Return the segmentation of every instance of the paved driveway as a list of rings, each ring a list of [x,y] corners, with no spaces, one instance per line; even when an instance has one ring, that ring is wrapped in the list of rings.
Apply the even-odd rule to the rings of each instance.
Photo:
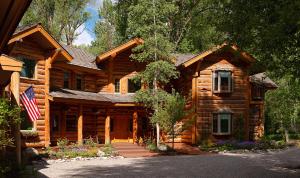
[[[300,177],[300,149],[293,148],[278,153],[250,154],[231,154],[219,155],[221,154],[207,155],[179,156],[166,156],[142,158],[128,158],[113,160],[98,160],[100,159],[70,162],[56,163],[39,167],[38,168],[40,177],[94,177],[178,177],[208,177],[233,178],[237,177],[245,178],[268,177],[272,178],[281,177]]]

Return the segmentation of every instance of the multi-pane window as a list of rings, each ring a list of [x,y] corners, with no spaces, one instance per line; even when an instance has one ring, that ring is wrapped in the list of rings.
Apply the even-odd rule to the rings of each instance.
[[[76,115],[66,115],[66,131],[69,132],[76,132],[77,130],[77,119]]]
[[[226,135],[227,135],[231,133],[231,120],[232,114],[230,113],[214,113],[213,116],[213,134]]]
[[[70,73],[68,72],[64,72],[64,88],[70,88]]]
[[[215,71],[213,74],[213,91],[216,93],[222,93],[231,92],[232,90],[232,75],[231,71],[219,70],[220,71]]]
[[[141,89],[141,82],[139,81],[135,81],[132,79],[128,79],[128,93],[135,93],[137,91]]]
[[[52,131],[59,131],[59,114],[57,114],[55,113],[52,117],[51,128],[52,126]]]
[[[255,100],[260,100],[264,98],[264,95],[265,91],[263,86],[255,85],[251,87],[251,91],[252,99]]]
[[[77,75],[76,78],[76,89],[79,90],[84,90],[84,88],[83,77],[81,75]]]
[[[114,85],[115,87],[115,93],[120,93],[120,79],[115,79]]]
[[[23,62],[22,70],[21,71],[20,76],[23,77],[30,78],[34,78],[36,65],[36,61],[35,60],[24,57],[18,57],[19,60]]]

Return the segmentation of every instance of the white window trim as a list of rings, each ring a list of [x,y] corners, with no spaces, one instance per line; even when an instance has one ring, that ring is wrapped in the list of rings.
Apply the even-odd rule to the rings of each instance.
[[[233,79],[233,72],[230,70],[222,70],[221,69],[213,71],[212,88],[213,93],[231,93],[233,90],[232,77]],[[228,86],[228,90],[221,90],[221,78],[219,74],[219,73],[217,72],[222,72],[220,71],[229,72],[230,72],[230,74]],[[215,77],[217,73],[218,73],[218,90],[215,90]]]
[[[232,113],[227,113],[228,112],[224,113],[214,113],[213,114],[212,120],[213,118],[214,120],[214,116],[215,114],[217,115],[218,127],[217,129],[219,130],[216,132],[213,131],[213,120],[212,121],[212,131],[213,135],[231,135],[231,131],[232,117]],[[227,120],[229,120],[228,125],[228,132],[221,132],[221,122],[220,115],[222,114],[226,114],[230,115],[230,118]]]

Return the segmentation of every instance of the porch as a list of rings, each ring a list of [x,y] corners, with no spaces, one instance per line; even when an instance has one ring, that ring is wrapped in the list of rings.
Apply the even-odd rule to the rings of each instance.
[[[52,92],[52,101],[50,104],[50,137],[51,145],[56,145],[59,138],[66,138],[72,142],[78,142],[79,144],[83,144],[85,140],[91,138],[98,143],[107,143],[126,142],[133,143],[137,142],[140,137],[146,137],[151,129],[145,110],[140,106],[139,106],[134,103],[129,103],[128,96],[127,95],[126,103],[123,97],[118,97],[118,103],[111,103],[112,97],[106,95],[113,95],[111,94],[103,94],[70,90],[67,93],[58,95],[57,93]],[[83,98],[74,97],[77,93]],[[84,95],[88,93],[88,97]],[[73,96],[66,96],[71,95]]]

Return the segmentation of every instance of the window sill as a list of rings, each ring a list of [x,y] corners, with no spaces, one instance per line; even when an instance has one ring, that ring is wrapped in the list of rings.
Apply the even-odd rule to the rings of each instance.
[[[231,91],[213,91],[213,93],[218,94],[229,94],[233,92]]]
[[[33,81],[37,81],[37,79],[35,78],[21,77],[20,75],[20,79],[29,80]]]
[[[232,135],[230,134],[232,133],[213,133],[213,135],[222,136]]]

